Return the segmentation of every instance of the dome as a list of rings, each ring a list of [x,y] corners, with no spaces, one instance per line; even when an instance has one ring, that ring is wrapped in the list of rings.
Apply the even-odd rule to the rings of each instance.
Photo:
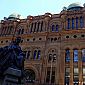
[[[68,10],[76,10],[80,8],[82,8],[81,4],[77,3],[73,3],[69,5],[67,9]]]
[[[14,14],[9,15],[8,20],[20,19],[21,19],[21,15],[16,13],[12,13]]]

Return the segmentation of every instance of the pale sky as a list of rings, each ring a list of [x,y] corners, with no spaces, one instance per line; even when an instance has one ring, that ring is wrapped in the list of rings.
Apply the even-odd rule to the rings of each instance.
[[[42,15],[48,12],[54,14],[60,13],[60,12],[64,6],[68,7],[70,4],[78,2],[83,6],[83,5],[85,2],[85,0],[0,0],[0,20],[4,18],[4,17],[8,17],[9,15],[13,13],[17,13],[21,15],[25,18],[29,15],[35,16],[38,15]]]

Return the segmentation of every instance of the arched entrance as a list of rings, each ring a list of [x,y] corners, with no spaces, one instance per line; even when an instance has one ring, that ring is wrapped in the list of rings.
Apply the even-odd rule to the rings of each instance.
[[[35,81],[35,72],[31,69],[26,69],[25,72],[25,82],[28,83],[34,83]]]

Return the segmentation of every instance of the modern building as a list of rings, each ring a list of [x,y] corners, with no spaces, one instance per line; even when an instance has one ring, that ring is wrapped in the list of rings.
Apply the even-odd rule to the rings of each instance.
[[[19,14],[12,14],[8,17],[6,18],[5,16],[4,20],[1,20],[0,27],[0,47],[8,45],[15,37],[20,36],[22,39],[20,45],[25,53],[26,55],[24,64],[26,77],[25,78],[25,85],[68,85],[85,85],[85,4],[81,6],[81,5],[77,3],[72,3],[74,4],[70,4],[68,7],[64,7],[62,11],[58,14],[45,13],[44,15],[32,16],[27,16],[27,18],[22,20]]]

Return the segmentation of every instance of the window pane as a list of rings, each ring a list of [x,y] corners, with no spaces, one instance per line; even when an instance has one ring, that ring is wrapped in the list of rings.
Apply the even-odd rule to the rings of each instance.
[[[34,59],[36,59],[37,51],[36,49],[34,52]]]
[[[74,70],[74,75],[73,73],[74,77],[74,85],[78,85],[79,81],[79,72],[78,67],[75,67]]]
[[[32,22],[31,27],[30,33],[31,33],[33,28],[33,24]]]
[[[39,30],[40,22],[38,22],[37,31],[38,33]]]
[[[52,83],[56,82],[55,81],[55,71],[52,71],[51,82]]]
[[[70,75],[70,69],[71,68],[67,67],[65,69],[65,85],[69,85]]]
[[[27,58],[28,60],[30,56],[30,52],[32,51],[28,51],[26,56]]]
[[[81,16],[80,18],[80,27],[82,28],[84,24],[83,18]]]
[[[47,71],[47,75],[46,82],[49,83],[50,79],[50,71]]]
[[[76,29],[78,29],[78,17],[76,17]]]
[[[56,60],[56,54],[53,54],[53,62],[57,61]]]
[[[68,17],[68,25],[67,29],[70,29],[70,19]]]
[[[74,29],[74,18],[72,18],[72,29]]]
[[[83,68],[83,75],[85,75],[85,68]]]
[[[65,61],[68,62],[70,61],[70,53],[69,49],[66,50]]]
[[[85,68],[83,68],[83,84],[85,85]]]
[[[58,32],[58,25],[56,25],[56,32]]]
[[[85,49],[82,49],[82,61],[85,62]]]
[[[74,56],[73,54],[74,58],[74,62],[78,62],[78,50],[76,48],[74,51]]]
[[[40,32],[44,30],[42,29],[43,27],[43,20],[41,23],[41,28]]]
[[[52,59],[52,54],[49,54],[48,62],[50,62]]]
[[[78,73],[78,68],[74,68],[74,75],[78,75],[79,71]]]
[[[55,31],[55,27],[56,26],[52,25],[52,32]]]
[[[41,51],[39,50],[38,49],[37,59],[40,59],[40,55]]]

